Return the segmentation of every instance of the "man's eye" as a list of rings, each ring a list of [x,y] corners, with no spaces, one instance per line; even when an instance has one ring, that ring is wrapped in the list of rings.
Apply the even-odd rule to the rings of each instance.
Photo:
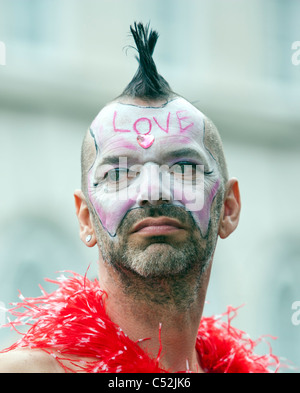
[[[170,173],[176,177],[179,177],[183,179],[192,179],[196,177],[198,164],[185,162],[179,162],[181,163],[177,163],[170,168]]]
[[[129,179],[129,180],[135,177],[138,173],[134,172],[127,168],[116,168],[109,171],[105,174],[104,179],[112,183],[118,183],[126,180]]]
[[[118,182],[122,179],[127,177],[127,169],[116,168],[109,171],[105,174],[104,179],[110,182]]]
[[[205,175],[209,175],[213,173],[213,170],[206,170],[204,165],[188,162],[181,162],[174,164],[170,169],[170,173],[175,177],[180,178],[184,180],[193,180],[200,176]]]

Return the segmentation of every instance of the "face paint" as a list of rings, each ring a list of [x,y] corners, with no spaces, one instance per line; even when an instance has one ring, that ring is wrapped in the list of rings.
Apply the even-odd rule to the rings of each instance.
[[[140,208],[142,200],[155,201],[161,198],[176,206],[180,206],[191,213],[204,238],[209,226],[211,206],[220,186],[220,175],[214,158],[204,145],[204,115],[184,99],[178,98],[160,107],[147,107],[118,103],[110,104],[102,110],[91,125],[91,134],[94,139],[96,150],[96,158],[88,174],[88,191],[90,200],[104,228],[111,236],[115,236],[118,228],[122,220],[130,210]]]

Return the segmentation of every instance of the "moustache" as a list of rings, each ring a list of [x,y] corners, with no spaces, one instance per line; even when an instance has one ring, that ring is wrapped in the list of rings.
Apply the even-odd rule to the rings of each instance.
[[[163,204],[155,206],[145,206],[132,209],[127,212],[120,224],[118,231],[121,236],[124,232],[128,232],[137,222],[147,218],[162,217],[162,216],[178,220],[182,225],[187,226],[192,228],[196,228],[196,224],[190,212],[181,206],[177,206],[170,204]]]

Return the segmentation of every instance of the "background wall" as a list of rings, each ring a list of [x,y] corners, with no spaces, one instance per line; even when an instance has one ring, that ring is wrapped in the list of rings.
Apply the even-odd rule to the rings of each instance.
[[[129,36],[129,25],[135,21],[151,22],[160,34],[155,56],[160,73],[165,76],[174,90],[192,102],[215,122],[221,132],[231,176],[239,177],[242,196],[242,215],[238,230],[229,238],[218,243],[205,314],[223,313],[228,305],[238,306],[245,303],[234,324],[255,338],[262,334],[277,336],[278,340],[273,343],[274,352],[300,366],[300,326],[292,322],[292,304],[300,299],[300,247],[299,208],[300,192],[299,179],[300,157],[300,67],[292,63],[292,44],[300,39],[299,26],[300,2],[296,0],[254,0],[250,1],[230,0],[84,0],[0,0],[0,39],[6,46],[6,66],[0,66],[0,304],[5,307],[17,300],[18,289],[26,296],[39,296],[38,284],[46,277],[55,278],[59,270],[71,269],[83,274],[91,263],[89,277],[97,275],[97,251],[88,249],[80,242],[73,200],[73,190],[80,187],[80,144],[86,129],[104,104],[119,94],[131,78],[137,67],[134,50],[124,50],[132,41]],[[6,329],[0,329],[0,348],[15,340],[14,334]],[[7,315],[0,311],[0,322]],[[46,290],[54,288],[45,283]]]

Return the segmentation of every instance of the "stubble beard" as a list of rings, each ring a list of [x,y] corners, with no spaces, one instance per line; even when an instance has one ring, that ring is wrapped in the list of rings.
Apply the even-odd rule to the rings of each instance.
[[[195,301],[202,283],[202,277],[210,264],[215,247],[216,241],[214,234],[214,225],[210,222],[206,237],[202,237],[199,229],[190,213],[183,208],[165,204],[155,207],[140,208],[134,209],[127,214],[122,221],[114,238],[110,237],[100,224],[96,226],[98,244],[104,263],[113,269],[120,279],[125,293],[129,296],[163,305],[176,304],[177,308],[187,308]],[[176,242],[166,236],[155,236],[143,244],[133,240],[127,235],[134,224],[147,217],[159,217],[160,215],[178,220],[189,229],[184,242]]]

